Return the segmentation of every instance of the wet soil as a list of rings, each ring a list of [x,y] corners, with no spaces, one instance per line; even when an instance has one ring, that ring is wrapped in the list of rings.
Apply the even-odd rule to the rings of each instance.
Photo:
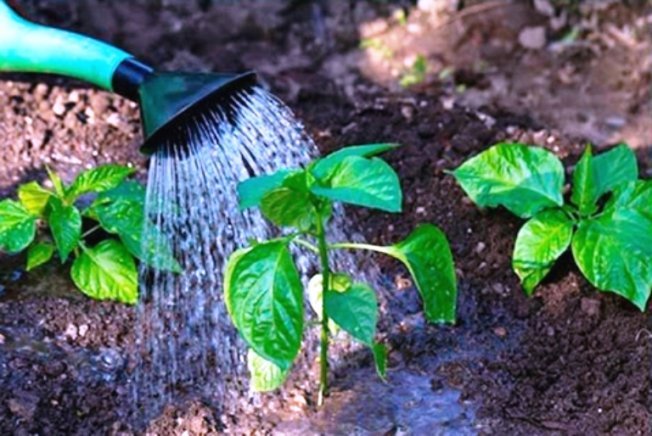
[[[319,411],[314,406],[315,386],[308,373],[314,365],[304,358],[280,393],[248,396],[221,414],[200,402],[172,406],[147,427],[150,434],[278,433],[284,434],[652,434],[652,321],[616,295],[599,293],[582,278],[569,256],[564,257],[532,298],[526,298],[511,269],[510,254],[521,221],[502,210],[478,210],[445,172],[498,140],[517,140],[550,148],[571,168],[588,139],[602,149],[625,138],[636,147],[642,175],[652,176],[652,151],[648,67],[650,10],[633,2],[570,12],[561,28],[553,29],[553,18],[519,1],[519,6],[483,6],[476,2],[456,13],[447,6],[456,2],[385,3],[381,2],[157,2],[47,1],[25,0],[14,2],[26,16],[107,39],[156,64],[171,68],[223,71],[258,70],[264,82],[296,111],[324,153],[352,143],[398,141],[404,146],[385,157],[400,175],[405,195],[404,214],[394,215],[350,209],[353,221],[370,242],[388,244],[404,237],[416,223],[432,222],[447,232],[456,261],[460,288],[458,321],[455,326],[430,326],[424,322],[409,275],[393,261],[380,257],[381,338],[391,347],[388,383],[377,380],[367,351],[355,351],[336,359],[330,401]],[[134,432],[126,420],[127,354],[133,339],[133,308],[91,301],[76,292],[63,267],[54,265],[28,275],[22,271],[23,257],[0,255],[0,431],[4,434],[121,434]],[[81,168],[105,162],[131,163],[144,175],[147,161],[136,152],[141,137],[136,105],[70,80],[41,76],[7,75],[0,84],[0,142],[0,195],[13,195],[18,182],[44,178],[44,165],[53,166],[68,181]],[[396,83],[417,53],[428,57],[429,70],[421,83],[405,90]],[[523,29],[543,25],[547,41],[544,48],[528,48],[518,41]],[[558,52],[549,46],[577,26],[582,38]],[[618,64],[634,78],[611,82],[604,64]],[[371,48],[360,49],[360,40],[378,38]],[[582,123],[567,114],[583,114]],[[407,10],[407,22],[396,11]],[[610,48],[605,38],[620,44]]]

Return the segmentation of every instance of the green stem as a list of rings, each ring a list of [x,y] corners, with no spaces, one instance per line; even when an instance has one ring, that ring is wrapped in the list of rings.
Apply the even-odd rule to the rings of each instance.
[[[321,325],[320,348],[320,381],[318,399],[318,406],[323,405],[324,398],[327,393],[328,385],[328,352],[329,340],[328,317],[327,317],[325,300],[330,280],[330,271],[328,255],[329,246],[326,240],[323,222],[321,216],[317,221],[317,229],[318,248],[322,272],[322,304]]]
[[[319,249],[320,248],[315,245],[307,241],[298,238],[293,240],[293,242],[295,242],[300,245],[316,253],[320,253]]]
[[[336,249],[360,249],[382,253],[387,254],[389,249],[386,247],[363,243],[356,243],[342,242],[340,243],[329,244],[329,248]]]
[[[100,225],[96,225],[81,235],[81,238],[85,238],[86,237],[95,231],[99,229],[100,229]]]

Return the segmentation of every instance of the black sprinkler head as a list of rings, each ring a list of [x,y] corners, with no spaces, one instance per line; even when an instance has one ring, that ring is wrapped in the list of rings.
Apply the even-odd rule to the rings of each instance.
[[[139,103],[145,140],[140,149],[145,155],[151,155],[170,138],[179,138],[180,145],[188,142],[186,126],[196,117],[208,109],[218,110],[230,117],[234,111],[234,96],[256,85],[256,75],[252,72],[237,74],[188,73],[182,72],[159,72],[133,58],[124,60],[115,71],[113,78],[113,89],[118,93]]]

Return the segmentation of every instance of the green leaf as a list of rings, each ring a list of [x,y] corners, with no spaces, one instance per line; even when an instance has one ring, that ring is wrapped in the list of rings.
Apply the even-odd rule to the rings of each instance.
[[[44,243],[38,243],[30,246],[27,253],[27,261],[26,270],[30,271],[39,266],[49,261],[54,254],[55,248],[52,244],[43,242]]]
[[[337,325],[356,339],[369,346],[372,346],[375,334],[378,315],[378,305],[375,293],[368,285],[361,283],[353,283],[349,288],[342,292],[331,290],[327,291],[324,299],[327,316],[333,320]]]
[[[32,214],[36,216],[42,215],[52,193],[41,186],[38,182],[33,181],[23,185],[18,188],[18,197],[25,208]]]
[[[134,172],[135,169],[119,165],[103,165],[80,173],[66,192],[66,200],[72,201],[81,195],[92,192],[100,193],[116,187],[128,176]]]
[[[604,194],[613,190],[624,183],[635,181],[638,177],[638,169],[635,155],[631,149],[625,145],[621,145],[596,157],[591,157],[590,146],[586,149],[573,174],[573,192],[571,200],[578,208],[582,216],[589,216],[597,210],[597,201]]]
[[[382,249],[385,253],[396,258],[405,264],[415,281],[416,286],[422,297],[426,319],[430,322],[439,323],[453,323],[455,319],[457,292],[457,286],[453,259],[449,244],[443,232],[433,225],[426,224],[418,226],[403,242]]]
[[[78,209],[74,206],[64,204],[58,197],[52,197],[49,202],[49,207],[48,222],[62,262],[64,264],[69,255],[77,245],[81,237],[82,223],[81,215]]]
[[[384,380],[386,379],[387,369],[387,355],[388,355],[386,346],[381,343],[374,343],[371,349],[373,354],[376,371],[379,377]]]
[[[518,234],[515,245],[513,257],[513,267],[521,282],[527,294],[531,295],[534,289],[549,272],[555,262],[568,248],[571,242],[573,231],[573,223],[562,210],[547,210],[539,213],[524,224]]]
[[[0,201],[0,248],[10,253],[16,253],[22,251],[31,243],[34,238],[36,230],[36,218],[22,205],[18,202],[8,199]]]
[[[587,216],[592,214],[597,210],[597,206],[596,202],[598,198],[596,178],[595,171],[595,167],[590,146],[587,146],[580,160],[575,167],[573,174],[573,189],[571,197],[571,202],[577,206],[581,216]]]
[[[258,206],[266,193],[281,186],[285,178],[289,175],[295,173],[295,172],[287,170],[280,170],[272,174],[253,177],[238,183],[237,190],[239,201],[239,207],[242,210],[252,207]]]
[[[593,166],[594,182],[596,186],[596,194],[598,198],[604,194],[613,190],[624,183],[635,181],[638,179],[638,168],[635,153],[626,145],[622,144],[614,148],[593,158]]]
[[[599,289],[616,293],[628,299],[643,311],[649,298],[652,285],[652,181],[639,181],[629,183],[620,187],[606,206],[604,212],[596,217],[581,221],[572,241],[572,252],[578,266],[587,279]]]
[[[322,296],[323,288],[323,280],[321,274],[316,274],[308,281],[307,291],[310,305],[320,321],[322,316],[322,304],[323,300]],[[336,292],[344,292],[351,286],[353,282],[350,276],[340,273],[331,273],[330,278],[330,286],[328,288]]]
[[[100,223],[103,229],[110,233],[117,234],[128,250],[141,261],[157,269],[176,272],[180,272],[183,270],[174,257],[169,240],[153,223],[145,223],[144,208],[145,192],[143,186],[134,181],[128,181],[99,195],[89,210],[89,214],[95,217]]]
[[[315,208],[311,200],[311,194],[304,190],[300,190],[286,186],[281,186],[266,193],[263,197],[260,204],[260,209],[264,216],[278,226],[291,226],[303,231],[310,229],[317,220],[317,216]]]
[[[288,246],[288,241],[284,239],[261,243],[251,248],[236,251],[229,259],[226,268],[224,283],[225,297],[229,313],[237,329],[251,348],[263,358],[275,364],[283,370],[287,370],[299,351],[303,330],[304,315],[302,286],[299,274],[293,262]]]
[[[544,209],[563,205],[562,189],[564,181],[564,169],[558,158],[546,149],[519,144],[500,143],[468,160],[452,173],[470,198],[481,207],[492,207],[503,206],[522,218],[529,218]]]
[[[56,194],[59,198],[63,198],[65,195],[65,187],[58,174],[53,170],[46,165],[46,170],[50,179],[52,183]]]
[[[283,384],[287,377],[289,370],[283,370],[273,363],[258,355],[253,349],[249,349],[247,356],[248,369],[250,374],[251,386],[252,390],[256,392],[268,392],[276,389]]]
[[[402,205],[402,194],[398,177],[392,168],[386,163],[380,159],[376,158],[369,159],[357,156],[350,156],[343,159],[329,175],[328,180],[321,180],[324,186],[317,184],[312,186],[311,191],[315,194],[333,200],[370,208],[375,208],[390,212],[400,212]]]
[[[91,248],[86,247],[82,245],[82,252],[73,263],[71,271],[72,280],[82,292],[92,298],[100,300],[114,300],[129,304],[136,304],[138,297],[138,276],[134,260],[125,247],[117,241],[108,239]]]
[[[398,148],[401,144],[393,143],[380,143],[373,144],[349,146],[332,153],[323,158],[317,160],[310,168],[310,172],[318,179],[327,179],[333,170],[346,158],[350,156],[358,156],[368,158],[392,149]]]

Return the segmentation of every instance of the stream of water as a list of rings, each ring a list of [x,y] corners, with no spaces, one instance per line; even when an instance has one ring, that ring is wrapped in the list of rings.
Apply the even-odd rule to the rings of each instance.
[[[222,300],[222,271],[229,254],[252,238],[263,239],[270,236],[271,230],[257,211],[239,211],[236,190],[237,182],[252,176],[272,172],[280,168],[295,167],[306,163],[317,154],[317,148],[286,106],[259,87],[235,98],[235,111],[229,114],[218,108],[199,116],[186,126],[189,144],[180,144],[170,139],[151,158],[146,206],[149,225],[155,226],[160,232],[143,231],[145,235],[157,234],[169,241],[173,252],[183,269],[181,274],[156,270],[141,263],[140,272],[141,300],[138,306],[137,327],[137,358],[133,388],[134,404],[138,404],[145,420],[159,412],[164,405],[186,395],[201,395],[219,403],[238,400],[229,396],[246,390],[242,378],[246,364],[242,345],[231,323]]]

